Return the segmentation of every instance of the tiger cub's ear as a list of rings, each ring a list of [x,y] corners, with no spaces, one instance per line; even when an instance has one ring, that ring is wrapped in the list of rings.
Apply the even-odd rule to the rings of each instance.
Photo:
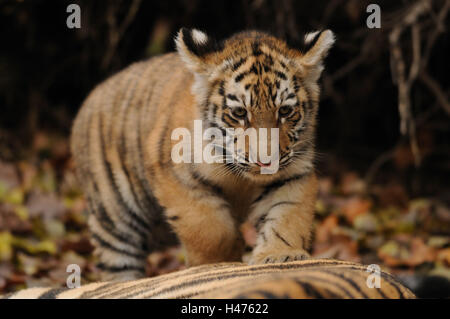
[[[207,73],[210,69],[210,68],[214,63],[212,54],[220,50],[220,45],[215,40],[211,38],[203,32],[196,29],[192,29],[182,28],[178,33],[175,40],[177,48],[179,54],[190,70],[196,73]]]
[[[299,63],[305,71],[307,78],[312,81],[317,81],[319,78],[323,69],[323,61],[327,54],[329,50],[335,42],[335,38],[334,33],[330,30],[325,30],[306,34],[304,40],[303,48],[301,50],[302,54],[299,59]]]

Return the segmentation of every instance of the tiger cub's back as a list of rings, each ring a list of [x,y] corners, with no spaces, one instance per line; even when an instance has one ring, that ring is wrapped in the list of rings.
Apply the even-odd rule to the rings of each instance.
[[[124,271],[124,278],[134,278],[143,272],[146,254],[154,249],[175,243],[175,238],[168,229],[168,225],[162,216],[161,209],[154,197],[148,170],[147,143],[153,129],[171,115],[171,110],[167,108],[168,101],[176,90],[189,90],[189,85],[184,86],[176,85],[181,76],[187,78],[191,77],[176,54],[166,54],[146,61],[135,63],[104,81],[93,90],[83,104],[74,122],[71,139],[71,148],[79,181],[88,203],[89,217],[89,226],[97,252],[108,265],[100,263],[99,267],[109,267],[110,272]],[[162,150],[149,150],[156,153]]]
[[[415,298],[414,294],[394,277],[382,270],[379,274],[379,287],[368,286],[369,277],[374,274],[367,271],[367,266],[355,263],[328,259],[311,259],[307,260],[285,263],[258,265],[251,266],[243,264],[225,263],[199,266],[156,277],[126,282],[111,283],[111,282],[89,284],[76,289],[31,288],[8,295],[7,298],[137,298],[247,298],[366,298],[386,299]]]

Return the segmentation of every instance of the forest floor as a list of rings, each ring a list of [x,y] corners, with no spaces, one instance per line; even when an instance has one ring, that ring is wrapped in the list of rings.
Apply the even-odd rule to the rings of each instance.
[[[66,139],[37,134],[27,160],[9,163],[0,160],[0,293],[36,286],[65,286],[68,274],[66,270],[69,264],[78,264],[82,271],[82,284],[99,279],[89,239],[85,201],[75,181],[73,166]],[[319,196],[316,206],[315,234],[312,247],[312,256],[343,259],[368,264],[378,264],[383,269],[397,275],[430,274],[440,275],[450,278],[450,208],[441,202],[430,198],[409,198],[403,187],[397,184],[375,185],[368,194],[363,178],[353,171],[340,173],[340,178],[321,176]],[[147,274],[153,276],[184,268],[184,258],[180,248],[171,248],[166,251],[153,253],[148,257]],[[254,230],[244,223],[242,230],[247,241],[250,245],[255,241]]]

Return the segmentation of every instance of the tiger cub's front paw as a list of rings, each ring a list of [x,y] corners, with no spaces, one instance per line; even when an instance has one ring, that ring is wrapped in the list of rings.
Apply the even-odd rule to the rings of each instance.
[[[302,250],[290,250],[284,252],[264,254],[262,253],[257,254],[250,259],[249,264],[260,264],[277,263],[281,263],[309,259],[310,255],[306,251]]]

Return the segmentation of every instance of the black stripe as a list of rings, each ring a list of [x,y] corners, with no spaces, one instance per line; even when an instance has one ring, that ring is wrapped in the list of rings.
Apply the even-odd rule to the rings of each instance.
[[[163,148],[164,144],[168,141],[170,142],[171,140],[170,135],[168,138],[167,134],[171,117],[169,115],[163,120],[165,120],[163,128],[158,141],[158,149],[159,153],[158,162],[161,167],[165,167],[166,165],[172,163],[171,159],[168,163],[164,163],[164,158],[165,152],[163,152]],[[178,100],[182,90],[178,89],[173,93],[169,102],[169,105],[174,105],[177,100]],[[179,79],[178,83],[183,83],[186,78],[190,76],[189,74],[185,74],[184,73],[183,78]]]
[[[281,205],[293,205],[300,204],[299,202],[291,201],[282,201],[277,203],[276,203],[271,206],[267,212],[267,214],[274,208]]]
[[[293,75],[292,80],[294,87],[295,94],[296,92],[297,94],[300,88],[299,81],[298,77],[295,75]]]
[[[262,54],[264,53],[260,50],[259,43],[255,42],[253,42],[252,45],[252,52],[254,56],[258,56]]]
[[[226,97],[231,100],[239,102],[239,99],[235,96],[237,95],[231,94],[227,94]]]
[[[221,81],[219,85],[219,89],[218,91],[219,95],[223,96],[225,95],[224,82],[225,81]]]
[[[192,169],[190,169],[190,173],[193,179],[195,180],[204,186],[208,188],[212,191],[217,195],[222,197],[223,195],[223,191],[221,187],[217,185],[216,185],[197,173],[197,172]]]
[[[287,77],[285,73],[277,70],[277,71],[274,72],[276,75],[284,80],[287,80]]]
[[[307,85],[306,87],[301,79],[298,79],[298,80],[300,83],[301,87],[303,87],[305,92],[306,97],[306,101],[303,101],[303,104],[302,106],[305,111],[310,111],[313,107],[315,104],[311,99],[311,94],[307,87]],[[304,105],[304,104],[306,104],[306,108]]]
[[[307,43],[304,41],[302,44],[302,48],[301,46],[300,51],[302,51],[304,53],[308,52],[317,42],[319,38],[323,31],[322,31],[317,32],[317,33],[312,40]]]
[[[213,104],[213,114],[212,118],[215,120],[216,119],[216,115],[218,111],[218,105],[214,103]]]
[[[326,273],[333,275],[343,280],[348,283],[365,298],[369,298],[357,283],[352,279],[348,277],[341,273],[336,272],[335,269],[330,269],[332,268],[328,269]]]
[[[112,290],[122,283],[120,282],[115,281],[111,282],[107,282],[101,285],[101,286],[89,291],[87,291],[80,295],[79,299],[87,299],[98,298],[99,296]]]
[[[94,240],[98,242],[101,247],[104,248],[111,250],[120,254],[124,255],[138,259],[144,259],[146,258],[146,254],[133,253],[123,249],[114,246],[102,238],[101,238],[99,234],[98,234],[93,231],[91,231],[91,235]]]
[[[145,107],[141,107],[141,111],[139,114],[139,122],[137,127],[138,145],[138,164],[135,166],[143,173],[137,172],[138,179],[143,190],[144,194],[142,202],[143,202],[150,217],[159,213],[162,213],[163,209],[159,204],[157,200],[154,196],[150,185],[147,179],[144,174],[145,170],[142,140],[142,136],[145,136],[142,132],[142,119],[146,118],[145,114],[141,114]],[[155,84],[153,83],[150,96],[148,97],[147,101],[151,101],[152,96],[155,88]],[[158,67],[155,71],[159,71]]]
[[[107,177],[119,206],[123,207],[128,213],[130,217],[134,218],[138,225],[147,229],[150,229],[150,225],[126,205],[119,191],[114,178],[112,170],[111,165],[108,161],[106,155],[106,146],[102,132],[100,129],[101,146],[103,163],[106,170]],[[141,229],[133,224],[127,223],[131,228],[137,232],[144,238],[148,237],[147,236],[146,232]],[[104,118],[100,117],[100,127],[104,126],[103,125],[103,119]]]
[[[246,62],[247,58],[245,57],[241,58],[237,61],[237,62],[232,65],[232,71],[236,71],[240,66]]]
[[[101,203],[96,204],[93,200],[88,197],[88,205],[90,212],[92,212],[94,216],[97,220],[102,228],[110,235],[120,242],[127,244],[136,249],[140,247],[144,251],[148,251],[149,247],[145,241],[136,243],[131,241],[131,236],[125,236],[118,232],[117,228],[114,223],[108,215],[106,211]],[[91,231],[95,231],[92,229],[91,227]]]
[[[253,295],[257,295],[261,296],[265,299],[290,299],[290,296],[287,294],[275,294],[272,292],[266,290],[262,290],[261,289],[257,290],[253,290],[243,294],[240,294],[232,299],[255,299]]]
[[[222,121],[226,123],[228,126],[232,126],[234,124],[239,124],[239,121],[238,121],[232,117],[227,114],[228,113],[223,113],[222,116]],[[228,122],[231,121],[232,123]]]
[[[161,167],[165,167],[166,165],[166,163],[164,163],[164,155],[165,153],[163,151],[164,143],[168,140],[170,140],[170,138],[167,138],[167,134],[169,123],[169,116],[166,116],[165,121],[163,128],[159,137],[158,144],[158,150],[159,154],[158,158],[158,162]]]
[[[240,277],[248,277],[251,281],[251,277],[263,274],[273,274],[263,270],[250,272],[248,269],[237,270],[237,272],[230,273],[228,266],[223,273],[213,273],[209,278],[205,278],[209,275],[201,272],[196,273],[198,279],[194,279],[189,282],[182,283],[176,287],[168,288],[169,292],[178,289],[188,288],[199,284],[217,281],[229,278]],[[150,292],[158,289],[155,280],[144,284],[136,286],[121,292],[125,293],[128,290],[138,291],[137,293],[133,292],[125,296],[122,295],[120,291],[114,295],[127,298],[137,294],[141,294],[143,291],[148,294]],[[332,282],[328,279],[324,279],[313,275],[305,274],[301,274],[303,280],[307,279],[312,283],[319,281],[336,287],[344,294],[348,297],[353,298],[355,297],[344,287],[337,282]],[[322,272],[326,273],[327,267],[316,270],[314,269],[314,265],[310,264],[312,267],[311,271],[318,272],[318,276]],[[350,269],[355,269],[359,271],[365,271],[360,267],[348,267],[339,269],[346,271]],[[148,296],[155,296],[163,293],[167,291],[158,291]],[[182,278],[188,274],[184,274],[170,279],[172,282],[177,278]],[[338,297],[335,293],[328,290],[332,296]],[[284,269],[291,264],[282,264]],[[196,291],[203,294],[206,291]],[[338,298],[343,298],[340,294]],[[271,268],[281,268],[279,267],[270,267]],[[342,265],[342,263],[337,263],[338,265]],[[267,266],[265,269],[270,269]],[[306,268],[304,267],[296,267],[299,268]]]
[[[325,270],[328,265],[334,266],[337,265],[348,265],[348,262],[338,262],[340,261],[326,262],[322,259],[321,261],[313,262],[306,264],[291,263],[277,264],[279,265],[267,264],[262,266],[244,267],[239,267],[230,274],[230,267],[226,265],[222,266],[222,271],[209,274],[210,265],[197,269],[194,273],[188,272],[189,273],[183,272],[175,276],[171,277],[170,281],[181,280],[187,276],[195,275],[208,281],[213,281],[219,276],[229,276],[225,278],[233,278],[233,276],[240,277],[267,274],[267,270],[292,270],[311,267],[320,267]],[[158,289],[157,284],[164,280],[160,278],[156,278],[154,279],[132,287],[125,288],[114,293],[114,295],[124,298],[128,298],[141,293],[144,289],[147,293]],[[194,278],[189,282],[185,282],[185,286],[189,287],[190,283],[194,286],[197,282]],[[350,262],[349,269],[353,269],[365,271],[365,269],[352,267]],[[133,292],[124,296],[123,294],[130,290],[132,290]],[[136,294],[134,291],[139,291]]]
[[[260,271],[256,271],[251,273],[250,274],[249,269],[246,269],[244,273],[235,273],[237,272],[223,274],[223,275],[214,274],[210,277],[201,276],[201,278],[183,282],[179,284],[176,284],[166,288],[164,288],[150,295],[150,297],[154,297],[165,293],[169,293],[177,290],[191,287],[211,282],[225,280],[224,279],[245,277],[254,276],[261,274],[268,274],[264,270]],[[136,294],[140,294],[141,292],[136,293],[127,295],[125,298],[129,298]],[[288,266],[292,265],[290,262],[285,264],[280,264]],[[286,267],[282,269],[290,269]],[[149,290],[154,290],[153,288]]]
[[[292,245],[283,238],[272,226],[272,231],[275,235],[277,237],[285,244],[290,247],[292,247]]]
[[[399,295],[400,299],[404,299],[405,297],[403,290],[409,291],[413,296],[414,294],[407,288],[394,277],[391,275],[382,271],[381,272],[381,276],[391,284],[395,289]]]
[[[267,221],[275,220],[272,218],[267,218],[268,215],[272,209],[278,206],[283,205],[292,205],[299,204],[299,202],[289,201],[283,201],[272,205],[267,211],[267,212],[260,216],[256,222],[255,225],[256,230],[259,231],[261,227],[265,224],[266,220]]]
[[[253,63],[249,71],[247,72],[252,73],[258,75],[261,73],[260,70],[260,64],[258,63]]]
[[[266,237],[265,232],[263,232],[261,233],[261,237],[265,243],[266,241],[267,243],[267,238]]]
[[[236,76],[235,81],[237,83],[241,81],[242,79],[243,81],[243,78],[249,74],[249,71],[245,71]]]
[[[297,124],[300,120],[301,117],[300,112],[293,112],[287,117],[286,118],[286,119],[291,121],[293,124]],[[291,119],[296,115],[300,116],[296,119]]]
[[[126,157],[127,153],[126,148],[126,143],[125,126],[130,112],[128,109],[129,103],[125,107],[123,119],[121,119],[120,142],[118,148],[119,165],[121,170],[124,172],[130,189],[132,198],[138,209],[142,213],[143,209],[140,204],[140,200],[135,188],[136,187],[135,183],[131,181],[131,176],[128,165],[126,165]],[[133,87],[134,92],[135,87]]]
[[[117,287],[113,287],[110,289],[106,289],[106,292],[110,291],[114,288],[120,288],[112,293],[108,293],[108,298],[118,297],[121,298],[125,298],[131,294],[127,294],[131,290],[133,294],[135,291],[146,292],[150,290],[156,289],[158,284],[159,284],[168,280],[164,276],[161,276],[145,280],[144,279],[142,283],[138,283],[131,286],[125,288]],[[171,274],[169,280],[182,279],[186,277],[203,273],[205,269],[207,270],[211,269],[211,265],[205,265],[201,266],[197,266],[197,267]],[[228,268],[228,264],[216,264],[212,267],[216,270],[222,268]],[[105,291],[99,291],[96,296],[105,293]],[[106,286],[101,286],[103,287],[97,288],[99,290]]]
[[[293,98],[297,97],[296,96],[296,94],[295,93],[291,93],[284,99],[287,100]]]
[[[142,104],[142,100],[140,100],[139,110],[133,109],[133,111],[137,112],[138,117],[137,130],[137,149],[127,150],[126,135],[124,129],[124,127],[127,121],[127,115],[130,113],[126,113],[123,120],[122,135],[122,142],[120,146],[121,151],[119,153],[121,163],[120,163],[125,173],[130,186],[133,198],[140,212],[145,214],[150,224],[152,218],[157,214],[162,212],[162,207],[159,206],[152,192],[149,184],[144,175],[144,161],[142,152],[141,123],[141,118],[146,116],[142,116],[141,111],[144,107]],[[132,157],[130,162],[133,163],[130,168],[126,161],[127,155]],[[151,91],[152,93],[154,85],[153,84]],[[136,152],[135,156],[132,155]],[[135,147],[133,144],[131,147]]]
[[[340,291],[341,295],[337,295],[333,292],[332,292],[328,289],[325,288],[332,297],[337,298],[342,298],[342,294],[343,294],[350,298],[354,298],[353,294],[352,294],[344,287],[338,283],[336,282],[330,282],[330,280],[319,277],[309,274],[304,274],[300,275],[302,276],[301,280],[308,280],[312,282],[322,282],[338,288]],[[323,268],[322,270],[321,268],[319,272],[322,272]]]
[[[303,174],[295,175],[286,179],[280,180],[275,181],[265,187],[262,193],[253,201],[252,205],[260,201],[270,193],[280,188],[284,185],[290,182],[294,181],[299,180],[309,175],[310,172],[308,172]]]
[[[273,221],[276,219],[272,218],[267,218],[267,214],[264,214],[264,215],[260,217],[256,223],[255,227],[258,232],[260,231],[260,230],[264,225],[267,221]],[[265,236],[263,232],[262,235],[264,235]]]
[[[255,226],[255,227],[258,232],[264,223],[267,216],[267,213],[266,213],[262,215],[261,215],[256,222],[254,226]]]
[[[38,299],[56,299],[57,295],[65,291],[67,291],[68,288],[53,288],[55,289],[51,289],[48,291],[39,296]]]
[[[269,66],[272,66],[274,63],[273,57],[271,55],[267,54],[265,54],[264,63]]]
[[[309,283],[300,281],[298,280],[294,280],[298,285],[302,287],[305,292],[307,296],[317,299],[323,299],[324,297],[316,288]]]
[[[99,263],[97,266],[97,268],[107,272],[113,272],[111,273],[117,272],[130,271],[134,271],[145,272],[145,268],[144,267],[134,266],[129,265],[117,266],[107,265],[103,263]]]
[[[320,281],[324,282],[323,278],[317,278],[313,276],[301,274],[301,279],[289,276],[287,279],[294,282],[307,293],[306,294],[316,299],[329,298],[339,299],[344,295],[351,298],[352,297],[346,289],[337,285],[339,289],[344,291],[339,295],[324,287],[320,287],[326,293],[326,297],[318,291],[315,286],[316,282]],[[292,292],[288,291],[283,294],[274,295],[270,291],[259,289],[244,292],[234,296],[231,298],[243,299],[254,298],[255,294],[263,295],[267,298],[278,298],[287,299],[298,298],[298,295],[292,294]],[[221,290],[224,288],[219,286],[211,289],[199,290],[195,292],[175,297],[177,298],[184,299],[217,290]],[[246,288],[246,282],[252,280],[250,275],[247,281],[242,280],[242,285],[231,289],[225,290],[225,292],[241,291]],[[306,280],[309,280],[315,284],[309,284]],[[325,283],[330,284],[327,280]]]

